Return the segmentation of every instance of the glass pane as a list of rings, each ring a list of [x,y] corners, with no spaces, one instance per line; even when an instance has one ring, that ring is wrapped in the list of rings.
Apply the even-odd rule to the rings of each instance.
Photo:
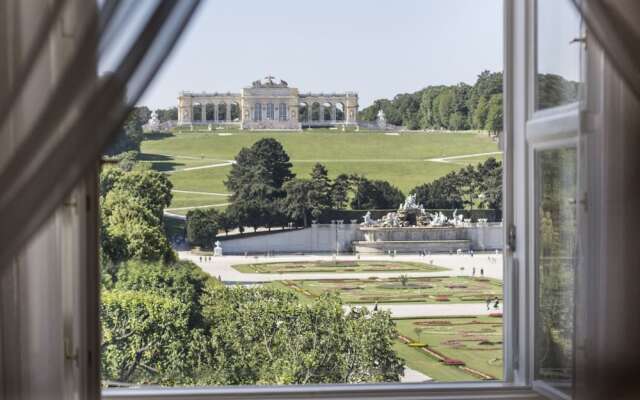
[[[576,148],[565,148],[541,151],[537,157],[538,188],[537,247],[537,294],[535,370],[536,379],[544,380],[563,391],[570,392],[573,371],[574,293],[574,284],[576,237],[576,208],[575,204],[577,179]]]
[[[580,68],[580,43],[574,40],[581,37],[581,20],[573,4],[568,0],[537,0],[537,45],[536,109],[539,110],[567,104],[578,100]]]

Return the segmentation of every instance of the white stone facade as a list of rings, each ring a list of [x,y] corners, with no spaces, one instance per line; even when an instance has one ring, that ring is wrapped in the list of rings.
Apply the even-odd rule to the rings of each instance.
[[[338,127],[357,126],[358,96],[356,92],[332,93],[299,93],[298,89],[289,87],[286,81],[274,82],[273,77],[269,76],[262,80],[254,81],[250,87],[243,88],[241,93],[204,93],[182,92],[178,99],[178,126],[235,124],[242,129],[282,129],[299,130],[305,127]]]

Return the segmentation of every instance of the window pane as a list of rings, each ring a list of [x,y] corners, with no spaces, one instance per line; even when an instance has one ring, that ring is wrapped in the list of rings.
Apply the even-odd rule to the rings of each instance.
[[[538,154],[537,161],[538,185],[537,250],[537,294],[535,370],[536,379],[544,380],[563,391],[570,392],[573,371],[574,295],[574,285],[576,234],[576,163],[577,153],[575,148],[544,150]]]
[[[581,37],[581,21],[579,15],[569,0],[537,0],[537,40],[536,49],[537,53],[536,102],[536,109],[539,110],[558,106],[577,101],[578,96],[580,69],[580,43],[573,40]]]

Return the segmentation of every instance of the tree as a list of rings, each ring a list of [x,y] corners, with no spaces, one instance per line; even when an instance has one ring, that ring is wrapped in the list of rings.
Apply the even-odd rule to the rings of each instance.
[[[346,207],[348,199],[349,193],[352,187],[352,181],[351,177],[345,174],[339,174],[333,182],[331,189],[331,199],[334,206],[338,209],[342,209]]]
[[[473,128],[478,129],[484,129],[486,122],[488,109],[488,105],[487,101],[485,97],[480,97],[476,107],[475,108],[474,113],[472,119],[472,124]]]
[[[204,247],[210,247],[212,248],[218,232],[221,228],[219,224],[219,213],[214,209],[209,209],[205,210],[201,209],[192,209],[187,213],[186,220],[187,241],[193,245]]]
[[[394,208],[404,201],[404,195],[400,190],[386,181],[376,180],[371,180],[361,177],[358,180],[354,197],[351,203],[351,207],[355,209],[387,209]]]
[[[153,383],[166,385],[191,384],[195,381],[191,373],[194,369],[196,356],[188,347],[196,342],[200,342],[198,331],[192,332],[188,329],[188,307],[181,301],[153,293],[145,293],[137,291],[115,291],[102,291],[100,307],[100,318],[102,335],[101,350],[101,367],[102,379],[143,384]]]
[[[283,204],[283,210],[288,217],[295,221],[302,221],[304,227],[308,227],[308,218],[309,218],[312,206],[309,197],[309,193],[312,189],[312,183],[308,180],[296,178],[287,182],[284,187],[286,194]]]
[[[153,293],[161,296],[178,300],[187,306],[189,312],[188,329],[204,328],[202,316],[201,298],[207,286],[218,284],[216,280],[196,265],[188,261],[179,261],[169,264],[154,262],[146,262],[138,260],[132,260],[124,263],[120,266],[113,280],[113,289],[124,291],[136,290],[146,293]]]
[[[110,185],[113,189],[119,189],[129,194],[135,198],[145,207],[153,213],[161,221],[164,209],[170,205],[172,198],[172,191],[173,185],[166,174],[151,170],[135,170],[130,172],[119,174],[111,172],[105,178],[113,179]]]
[[[159,122],[176,121],[178,120],[178,111],[177,107],[169,107],[171,108],[163,109],[156,109],[156,114],[158,118]]]
[[[106,155],[111,156],[128,151],[140,152],[140,144],[142,141],[144,136],[142,128],[149,118],[150,112],[147,107],[135,107],[127,117],[124,123],[121,131],[114,141],[106,149],[104,153]]]
[[[365,310],[345,314],[338,296],[325,294],[309,305],[301,305],[294,293],[266,288],[236,288],[218,287],[207,291],[203,300],[203,315],[211,327],[211,364],[216,366],[216,373],[208,383],[243,384],[303,384],[381,382],[398,381],[404,365],[392,349],[396,333],[394,324],[387,312],[370,313]]]
[[[120,188],[113,188],[104,197],[101,208],[101,248],[110,261],[116,264],[131,258],[154,261],[173,261],[175,256],[165,235],[161,220],[139,198]]]
[[[230,199],[232,203],[230,208],[238,223],[242,225],[253,226],[256,230],[260,225],[269,227],[282,221],[283,217],[278,213],[280,200],[284,198],[283,184],[295,177],[291,170],[292,165],[287,154],[279,142],[271,138],[265,138],[258,141],[249,148],[243,148],[237,155],[234,163],[225,183],[226,187],[233,193]]]
[[[503,109],[502,94],[494,94],[490,99],[488,105],[487,117],[485,125],[485,129],[495,134],[502,132],[503,124]]]
[[[316,219],[320,217],[322,213],[329,209],[333,206],[331,195],[331,181],[328,177],[328,172],[326,167],[320,163],[316,163],[313,168],[311,173],[310,188],[308,195],[308,199],[311,210],[312,217]]]

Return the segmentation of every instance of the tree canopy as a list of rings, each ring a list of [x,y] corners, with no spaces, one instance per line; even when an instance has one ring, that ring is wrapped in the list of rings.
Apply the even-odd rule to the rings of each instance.
[[[392,100],[384,99],[375,100],[372,105],[361,110],[359,114],[359,119],[365,121],[375,121],[379,110],[383,110],[388,123],[404,126],[408,129],[445,129],[452,130],[485,129],[495,132],[502,127],[494,120],[491,126],[487,127],[488,105],[493,96],[502,93],[502,72],[482,71],[473,86],[464,83],[448,86],[440,85],[427,87],[413,93],[405,93],[396,95]],[[502,107],[502,97],[495,97],[494,102],[500,102],[497,106]]]

